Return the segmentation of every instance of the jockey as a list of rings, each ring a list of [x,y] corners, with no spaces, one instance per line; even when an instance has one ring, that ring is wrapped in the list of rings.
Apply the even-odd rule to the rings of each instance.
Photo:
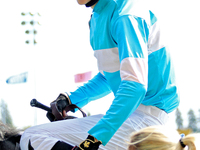
[[[179,98],[175,81],[174,72],[168,48],[166,44],[165,38],[160,29],[159,20],[151,9],[141,0],[77,0],[80,5],[85,5],[93,9],[93,14],[89,23],[90,27],[90,42],[97,60],[99,73],[85,84],[69,94],[65,93],[61,93],[56,100],[59,111],[62,112],[67,105],[71,104],[75,104],[80,107],[87,105],[91,101],[99,99],[107,95],[112,92],[114,96],[112,103],[105,115],[95,115],[87,117],[49,123],[32,127],[26,130],[22,136],[20,144],[22,150],[34,149],[35,150],[57,150],[69,150],[73,149],[90,150],[102,149],[103,150],[126,149],[130,133],[152,125],[165,125],[168,119],[168,114],[175,110],[179,104]],[[47,115],[50,120],[54,120],[52,114],[48,113]]]

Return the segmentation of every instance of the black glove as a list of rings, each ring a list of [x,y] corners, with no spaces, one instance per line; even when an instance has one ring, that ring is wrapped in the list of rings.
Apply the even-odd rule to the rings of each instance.
[[[63,93],[61,93],[56,100],[57,103],[57,107],[60,113],[61,112],[62,114],[63,109],[66,108],[70,103],[71,105],[71,102],[67,94]]]
[[[75,146],[72,150],[98,150],[99,146],[103,143],[100,141],[95,142],[95,138],[93,136],[89,135],[88,135],[87,139],[82,142],[79,146],[80,147]]]
[[[60,93],[60,94],[55,101],[54,101],[51,103],[56,102],[57,107],[60,113],[61,112],[62,114],[63,109],[66,108],[70,103],[71,105],[71,102],[67,93]],[[55,121],[55,117],[51,112],[47,112],[46,117],[47,115],[47,117],[51,122],[54,121]]]
[[[51,122],[55,121],[55,117],[51,112],[47,112],[46,116]]]

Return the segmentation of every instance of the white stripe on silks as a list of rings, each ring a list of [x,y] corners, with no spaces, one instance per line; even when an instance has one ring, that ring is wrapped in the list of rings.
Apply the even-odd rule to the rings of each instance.
[[[148,75],[147,76],[148,72],[148,67],[147,60],[142,58],[139,58],[130,57],[123,59],[123,61],[121,62],[121,66],[120,71],[121,79],[124,80],[134,81],[140,83],[144,85],[147,85]]]
[[[119,70],[120,68],[119,56],[118,52],[118,48],[109,48],[111,49],[106,49],[98,50],[94,51],[94,55],[97,59],[98,67],[99,70],[102,70],[108,72],[115,72]]]
[[[160,26],[158,21],[151,26],[149,32],[150,30],[149,34],[148,43],[148,55],[166,46],[166,42],[163,42],[167,40],[163,38],[165,38],[161,32],[160,31]]]

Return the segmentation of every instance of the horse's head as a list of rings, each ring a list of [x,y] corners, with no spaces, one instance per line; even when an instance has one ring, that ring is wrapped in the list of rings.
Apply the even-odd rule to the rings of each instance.
[[[0,122],[0,150],[20,150],[19,144],[21,136],[21,134],[19,134],[19,130],[17,130],[13,128],[11,128],[7,126]]]
[[[19,136],[12,137],[6,140],[2,141],[0,141],[0,150],[20,150],[19,143],[19,142],[21,135],[17,135]]]

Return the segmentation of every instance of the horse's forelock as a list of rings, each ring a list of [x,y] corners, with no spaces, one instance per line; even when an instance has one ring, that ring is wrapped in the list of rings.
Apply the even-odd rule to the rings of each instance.
[[[18,135],[19,135],[20,132],[21,131],[14,128],[10,127],[9,126],[4,124],[1,122],[0,123],[0,141],[3,141],[13,136]]]
[[[6,125],[1,122],[0,123],[0,150],[20,150],[19,144],[18,144],[20,140],[21,136],[20,132],[22,131],[20,130],[18,130],[14,128],[12,128]]]
[[[5,125],[4,124],[0,122],[0,141],[3,141],[4,139],[5,132],[6,132],[4,127]]]

